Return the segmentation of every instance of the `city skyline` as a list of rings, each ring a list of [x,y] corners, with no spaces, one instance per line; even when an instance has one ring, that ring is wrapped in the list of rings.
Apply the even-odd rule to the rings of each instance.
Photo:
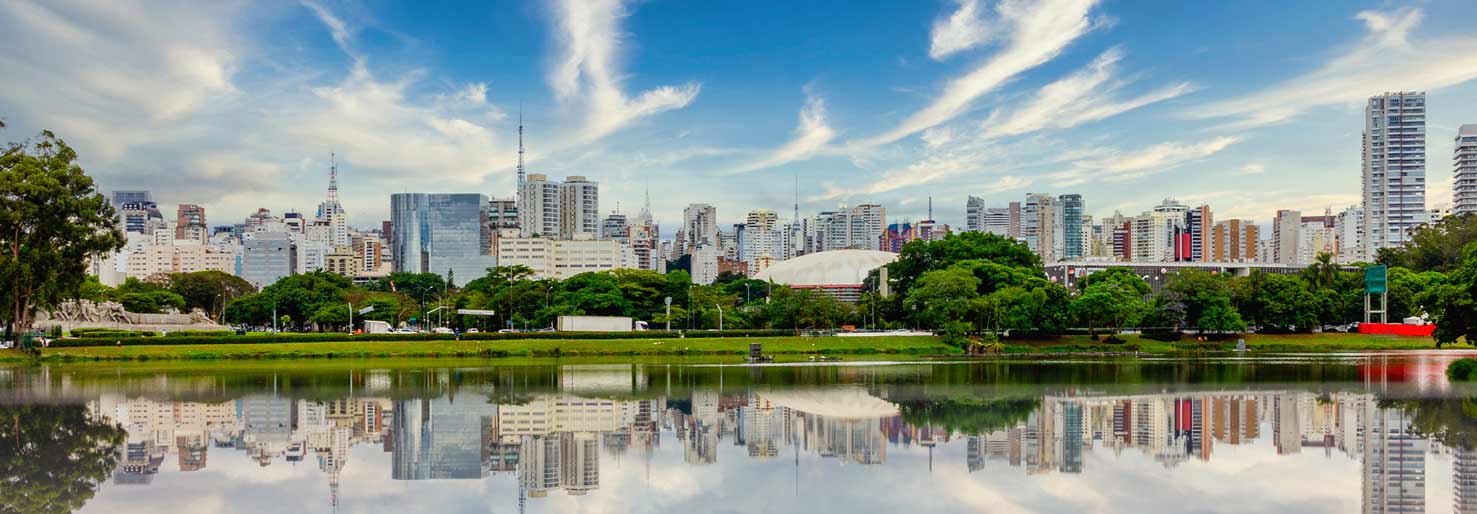
[[[922,220],[932,196],[938,221],[962,228],[968,195],[999,206],[1034,192],[1086,194],[1086,213],[1100,219],[1115,210],[1138,213],[1167,197],[1216,207],[1218,218],[1268,222],[1279,208],[1314,212],[1359,204],[1361,115],[1370,97],[1397,91],[1426,92],[1426,205],[1451,206],[1453,140],[1458,126],[1477,121],[1477,41],[1463,35],[1463,3],[1189,6],[1169,25],[1155,8],[1082,0],[1000,3],[960,0],[843,10],[820,5],[726,7],[558,1],[447,6],[442,12],[407,12],[407,6],[304,2],[253,7],[183,4],[150,6],[15,2],[0,4],[0,41],[21,51],[4,61],[0,106],[10,140],[51,128],[79,149],[84,167],[108,190],[149,189],[160,205],[195,204],[216,219],[240,219],[260,207],[307,212],[321,201],[332,152],[337,154],[341,203],[354,227],[388,219],[390,193],[468,193],[508,199],[515,194],[518,122],[526,124],[527,171],[552,177],[585,176],[601,185],[600,217],[619,204],[631,215],[648,188],[658,192],[652,207],[658,225],[677,228],[688,203],[715,204],[722,224],[740,221],[751,210],[790,211],[798,181],[800,210],[809,213],[871,202],[887,206],[890,220]],[[1258,40],[1243,41],[1216,21],[1237,18]],[[191,33],[162,35],[147,28],[167,23],[196,26]]]

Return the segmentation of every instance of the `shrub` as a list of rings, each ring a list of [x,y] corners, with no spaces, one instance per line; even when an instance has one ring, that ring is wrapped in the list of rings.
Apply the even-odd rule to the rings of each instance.
[[[1183,333],[1175,331],[1162,332],[1156,331],[1144,331],[1141,335],[1142,338],[1163,342],[1175,342],[1180,341],[1183,337]]]
[[[1450,363],[1445,373],[1451,381],[1464,381],[1477,380],[1477,359],[1471,358],[1463,358]]]
[[[1115,334],[1110,334],[1101,342],[1108,344],[1119,345],[1124,344],[1128,341],[1119,337]]]

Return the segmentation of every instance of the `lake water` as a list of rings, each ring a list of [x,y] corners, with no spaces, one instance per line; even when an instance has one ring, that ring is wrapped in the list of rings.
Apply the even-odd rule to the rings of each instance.
[[[343,362],[339,361],[184,364],[76,365],[0,369],[0,512],[165,513],[809,512],[870,513],[924,512],[1227,513],[1477,512],[1477,388],[1446,382],[1442,371],[1459,352],[1236,357],[1194,361],[1169,359],[740,366],[693,362],[653,363]]]

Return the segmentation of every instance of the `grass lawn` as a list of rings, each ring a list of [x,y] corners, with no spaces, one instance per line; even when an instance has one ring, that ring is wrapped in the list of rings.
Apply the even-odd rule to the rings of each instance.
[[[461,357],[555,357],[673,355],[747,355],[749,343],[763,343],[763,353],[776,356],[815,354],[939,354],[960,353],[958,349],[944,344],[937,338],[922,336],[889,336],[885,337],[779,337],[660,339],[606,339],[457,341],[372,342],[364,341],[289,343],[109,346],[43,349],[42,358],[49,360],[95,360],[212,359]]]
[[[763,343],[763,352],[783,360],[801,360],[808,354],[847,355],[959,355],[959,349],[943,344],[939,338],[923,336],[888,336],[880,337],[768,337],[628,339],[571,339],[389,342],[363,341],[284,343],[108,346],[44,349],[41,357],[47,361],[116,360],[292,359],[297,358],[465,358],[540,357],[581,358],[659,356],[738,356],[747,354],[749,342]],[[1434,349],[1434,342],[1428,338],[1329,333],[1321,334],[1266,335],[1254,334],[1240,336],[1251,350],[1259,352],[1319,352]],[[1121,345],[1108,345],[1083,336],[1065,336],[1042,340],[1005,340],[1007,354],[1106,353],[1140,352],[1158,354],[1191,351],[1228,351],[1235,348],[1237,338],[1216,342],[1196,342],[1191,337],[1179,342],[1159,342],[1133,335],[1121,335],[1127,341]],[[0,350],[0,361],[25,362],[31,358],[15,350]]]

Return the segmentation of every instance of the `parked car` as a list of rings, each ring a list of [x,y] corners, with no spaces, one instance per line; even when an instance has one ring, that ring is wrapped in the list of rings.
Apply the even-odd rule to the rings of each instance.
[[[476,333],[480,333],[480,330],[476,328],[468,328],[465,333],[471,334]]]
[[[450,328],[442,327],[436,327],[431,330],[432,333],[441,334],[450,334],[454,332]]]
[[[394,331],[396,333],[401,333],[408,334],[417,333],[417,331],[413,329],[409,328],[400,328]]]

